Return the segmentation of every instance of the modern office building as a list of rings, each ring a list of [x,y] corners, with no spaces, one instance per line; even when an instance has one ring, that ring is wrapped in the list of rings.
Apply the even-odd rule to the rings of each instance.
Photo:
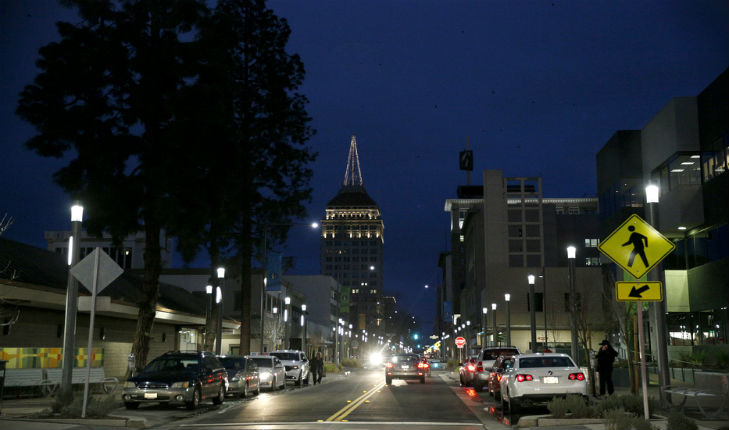
[[[342,287],[340,302],[349,301],[349,316],[342,316],[360,330],[373,330],[382,323],[383,315],[378,313],[377,301],[384,294],[383,273],[384,225],[378,205],[368,194],[364,186],[359,161],[356,138],[352,135],[344,180],[338,194],[326,205],[325,216],[321,221],[322,234],[321,241],[321,270],[323,275],[330,276],[337,280]]]
[[[505,293],[510,295],[509,308],[511,333],[511,343],[523,350],[541,350],[546,346],[553,350],[569,351],[570,331],[568,308],[573,298],[569,297],[567,246],[577,247],[576,272],[576,290],[581,312],[590,312],[594,342],[606,324],[602,317],[605,311],[597,247],[599,223],[596,198],[543,198],[541,177],[504,177],[500,170],[483,171],[483,186],[459,187],[459,198],[446,200],[445,210],[451,214],[452,248],[449,255],[441,255],[441,265],[444,269],[445,299],[453,299],[452,311],[457,320],[455,328],[466,322],[471,329],[465,330],[470,346],[505,342],[506,314]],[[535,278],[535,322],[537,345],[531,344],[531,330],[528,277],[531,273]]]
[[[598,192],[601,205],[602,231],[609,232],[632,213],[642,215],[645,198],[644,189],[649,182],[660,186],[657,221],[653,224],[662,234],[674,242],[676,248],[662,263],[665,275],[667,322],[670,358],[679,359],[699,349],[706,355],[722,354],[719,350],[726,351],[728,342],[726,334],[729,302],[729,211],[728,207],[729,177],[727,170],[729,154],[729,72],[725,71],[696,97],[676,97],[669,101],[641,130],[616,132],[597,155]],[[619,281],[625,277],[621,269],[614,266],[610,270]]]

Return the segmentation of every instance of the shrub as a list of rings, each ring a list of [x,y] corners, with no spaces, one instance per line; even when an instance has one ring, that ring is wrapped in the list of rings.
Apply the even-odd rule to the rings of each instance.
[[[578,395],[568,395],[565,399],[567,408],[571,413],[573,417],[578,418],[587,418],[592,417],[594,413],[594,409],[588,406],[586,399],[582,396]]]
[[[605,412],[605,422],[606,430],[628,430],[632,428],[633,416],[626,414],[625,410],[619,409],[613,409]]]
[[[114,393],[109,394],[95,395],[89,394],[86,410],[86,418],[105,418],[113,409],[118,408],[121,404],[118,397]],[[71,404],[65,405],[58,401],[54,402],[51,410],[41,415],[57,414],[63,417],[74,418],[81,417],[83,404],[83,393],[76,393]]]
[[[697,426],[695,422],[687,417],[680,411],[671,411],[668,415],[667,426],[667,430],[697,430]]]
[[[448,360],[447,365],[447,370],[453,370],[457,369],[459,364],[458,360]]]
[[[635,430],[653,430],[654,426],[650,423],[650,421],[643,419],[645,418],[638,417],[634,417],[632,421],[632,425]]]
[[[340,372],[341,369],[334,363],[325,363],[324,366],[324,370],[325,374],[328,373],[336,373]]]
[[[622,409],[623,405],[621,400],[619,396],[604,396],[600,399],[594,401],[594,408],[596,416],[600,416],[605,417],[606,412],[612,410],[618,409]]]
[[[627,394],[619,397],[624,409],[629,412],[635,415],[642,416],[644,411],[643,410],[643,399],[641,395],[633,394]]]
[[[354,368],[359,368],[363,365],[357,360],[353,358],[345,358],[341,360],[341,363],[343,367]]]
[[[547,403],[547,407],[550,412],[551,416],[555,418],[561,418],[565,417],[568,411],[566,398],[556,397]]]

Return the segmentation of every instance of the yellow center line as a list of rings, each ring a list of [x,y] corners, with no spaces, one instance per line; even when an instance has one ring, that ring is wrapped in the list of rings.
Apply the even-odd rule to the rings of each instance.
[[[346,406],[335,413],[331,416],[324,421],[328,422],[337,420],[340,421],[370,397],[377,393],[377,391],[373,389],[357,398]],[[386,383],[382,382],[375,387],[382,388]]]

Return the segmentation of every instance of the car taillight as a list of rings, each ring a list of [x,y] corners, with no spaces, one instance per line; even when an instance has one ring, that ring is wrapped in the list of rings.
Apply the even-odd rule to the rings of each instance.
[[[473,372],[475,370],[475,366],[471,364],[470,364],[467,366],[467,370]]]
[[[585,379],[585,375],[582,373],[571,373],[573,374],[569,374],[568,378],[571,380],[577,380],[581,381]]]
[[[528,374],[517,374],[516,377],[517,382],[532,381],[533,379],[532,375]]]
[[[417,364],[417,368],[420,369],[424,368],[424,366],[422,362],[421,362]]]
[[[477,367],[477,371],[482,372],[484,371],[482,364],[482,362],[479,362]]]
[[[394,368],[394,364],[392,362],[388,362],[387,364],[386,362],[386,366],[389,370],[390,369]]]
[[[497,381],[501,381],[502,377],[502,375],[501,374],[497,374],[496,377]]]

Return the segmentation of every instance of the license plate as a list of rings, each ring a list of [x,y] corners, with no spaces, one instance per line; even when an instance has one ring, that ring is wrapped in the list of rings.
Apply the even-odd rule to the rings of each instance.
[[[407,365],[402,365],[402,369],[407,369],[410,367]]]
[[[157,397],[157,393],[144,393],[144,398],[147,399],[156,399]]]
[[[558,383],[558,377],[548,376],[550,377],[544,377],[543,379],[543,383],[548,384],[554,384]]]

